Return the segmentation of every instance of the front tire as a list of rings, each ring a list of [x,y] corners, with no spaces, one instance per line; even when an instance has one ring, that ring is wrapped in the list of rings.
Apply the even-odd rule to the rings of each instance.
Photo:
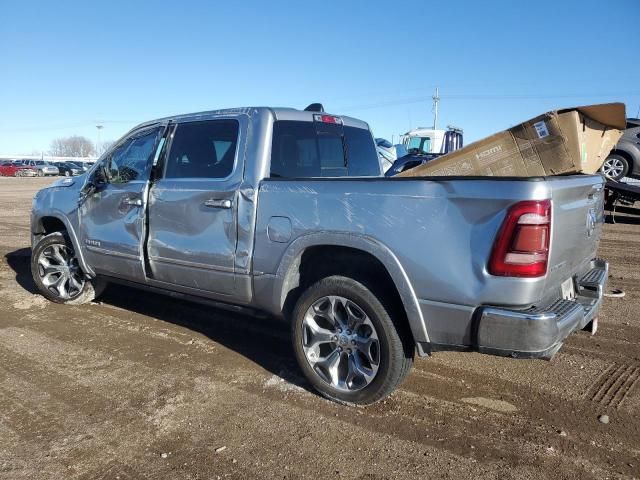
[[[44,172],[43,170],[39,170],[38,169],[37,174],[39,177],[43,177],[44,176]]]
[[[317,282],[304,291],[294,308],[292,322],[292,335],[294,351],[299,365],[308,381],[324,396],[340,403],[356,405],[368,405],[386,398],[404,379],[413,362],[413,350],[408,351],[405,329],[396,326],[390,316],[391,309],[388,302],[379,300],[366,285],[351,278],[340,276],[330,276]]]
[[[101,294],[107,284],[99,278],[93,279],[88,279],[80,267],[73,246],[66,236],[60,232],[55,232],[44,237],[40,240],[32,251],[31,264],[31,271],[33,279],[38,289],[43,296],[52,302],[71,305],[77,305],[89,303]]]
[[[621,155],[617,154],[610,154],[606,159],[603,164],[601,168],[601,172],[605,175],[606,178],[613,180],[618,181],[627,176],[629,169],[629,164],[626,158]]]

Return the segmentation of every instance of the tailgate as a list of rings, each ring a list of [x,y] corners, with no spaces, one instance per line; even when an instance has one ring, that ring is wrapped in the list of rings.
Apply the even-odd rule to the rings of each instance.
[[[589,261],[595,257],[604,221],[604,179],[599,175],[576,175],[572,176],[548,177],[546,180],[552,191],[552,234],[547,281],[545,287],[545,297],[557,296],[562,283],[573,276],[583,274],[589,267]]]

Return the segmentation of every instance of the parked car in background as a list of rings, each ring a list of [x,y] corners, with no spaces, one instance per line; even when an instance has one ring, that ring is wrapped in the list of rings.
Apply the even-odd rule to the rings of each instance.
[[[601,172],[609,179],[618,181],[625,177],[640,178],[640,119],[630,117],[627,121],[627,128],[614,149],[605,160],[601,168]]]
[[[437,158],[443,155],[434,153],[429,154],[421,153],[414,153],[405,155],[397,159],[389,169],[385,172],[385,176],[390,177],[428,162]]]
[[[31,218],[32,245],[31,270],[36,287],[50,301],[69,304],[87,303],[99,295],[107,280],[230,308],[266,311],[291,323],[293,351],[309,383],[328,398],[350,404],[370,404],[389,395],[409,373],[416,349],[421,357],[440,350],[470,350],[509,357],[552,358],[570,333],[595,324],[608,275],[608,264],[595,256],[604,221],[602,175],[573,175],[529,178],[487,177],[384,178],[368,124],[357,119],[327,114],[317,103],[303,111],[285,108],[241,108],[165,118],[139,125],[119,140],[87,175],[61,180],[35,194]]]
[[[27,164],[28,160],[12,160],[12,164],[20,169],[17,176],[25,176],[32,177],[37,176],[37,170],[33,167],[32,167]]]
[[[407,152],[404,146],[399,144],[395,145],[383,138],[375,138],[376,149],[384,172],[387,172],[398,158],[407,154]]]
[[[72,176],[79,175],[85,172],[87,170],[84,167],[72,162],[56,162],[54,165],[58,167],[59,175],[68,176]]]
[[[21,176],[20,173],[24,168],[18,164],[17,164],[12,161],[2,161],[0,164],[0,176]]]
[[[57,176],[59,173],[58,167],[51,163],[43,160],[24,160],[23,165],[33,168],[36,172],[37,176],[46,176],[53,175]]]

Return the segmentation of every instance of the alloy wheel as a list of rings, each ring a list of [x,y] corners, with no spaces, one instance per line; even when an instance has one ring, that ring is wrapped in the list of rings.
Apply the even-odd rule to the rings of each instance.
[[[380,363],[380,344],[376,330],[370,318],[355,302],[340,296],[325,296],[314,302],[308,309],[304,316],[302,338],[304,354],[310,366],[321,379],[335,389],[346,392],[358,391],[370,384],[376,376]]]
[[[623,174],[625,166],[621,160],[617,158],[613,157],[614,158],[607,158],[604,163],[602,167],[602,171],[607,178],[614,179],[619,179],[622,174]]]
[[[61,244],[54,244],[43,249],[38,258],[38,273],[41,281],[47,290],[61,299],[68,300],[75,298],[82,292],[85,284],[85,280],[76,258],[73,252],[68,246]]]

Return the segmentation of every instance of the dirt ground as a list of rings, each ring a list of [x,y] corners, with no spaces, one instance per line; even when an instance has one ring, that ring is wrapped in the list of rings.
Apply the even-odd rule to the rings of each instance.
[[[552,361],[506,359],[471,353],[438,353],[428,359],[418,359],[408,380],[385,402],[363,409],[347,408],[330,403],[307,389],[290,352],[288,330],[282,323],[212,309],[122,287],[111,287],[97,304],[74,307],[51,304],[36,293],[29,272],[29,212],[33,193],[52,179],[0,178],[0,479],[124,479],[311,478],[449,478],[453,479],[640,478],[640,218],[621,214],[615,225],[607,223],[599,254],[611,262],[610,288],[623,288],[626,297],[605,299],[597,335],[574,333]],[[599,415],[609,415],[609,424],[600,423]]]

